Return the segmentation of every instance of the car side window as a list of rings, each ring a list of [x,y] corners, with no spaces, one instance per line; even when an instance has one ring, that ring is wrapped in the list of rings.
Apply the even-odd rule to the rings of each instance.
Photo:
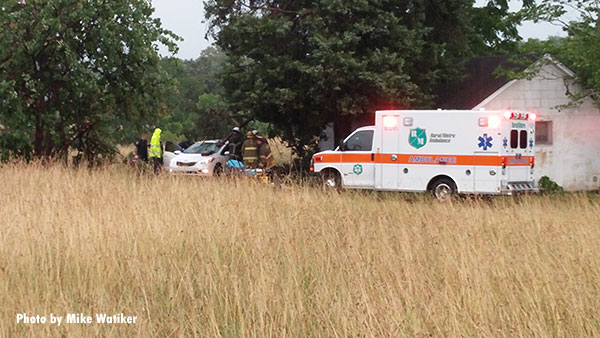
[[[374,131],[370,130],[363,130],[365,131],[360,131],[353,134],[346,142],[345,150],[349,151],[371,151],[372,147],[373,137]]]
[[[177,150],[181,150],[181,147],[175,143],[171,141],[166,141],[165,144],[165,151],[169,152],[173,152]]]

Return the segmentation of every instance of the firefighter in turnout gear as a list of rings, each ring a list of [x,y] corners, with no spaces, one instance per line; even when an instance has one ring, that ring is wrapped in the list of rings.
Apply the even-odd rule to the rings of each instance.
[[[258,151],[259,161],[258,165],[261,169],[269,170],[275,166],[275,163],[272,152],[268,143],[267,139],[262,136],[256,129],[252,131],[256,139]]]
[[[259,156],[258,158],[258,147],[257,140],[254,135],[250,130],[247,134],[247,138],[244,142],[242,146],[243,161],[245,168],[253,169],[257,168]]]
[[[156,128],[153,133],[151,139],[149,157],[152,160],[155,174],[159,172],[161,168],[162,164],[162,149],[160,141],[160,138],[162,131],[160,128]]]
[[[267,141],[265,140],[264,139],[263,143],[259,145],[259,166],[262,168],[269,170],[275,166],[275,162],[269,145]]]

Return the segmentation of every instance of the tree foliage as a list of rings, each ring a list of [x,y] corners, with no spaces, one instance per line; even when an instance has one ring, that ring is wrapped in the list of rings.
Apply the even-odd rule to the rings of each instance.
[[[272,0],[205,0],[205,10],[211,26],[210,32],[228,57],[224,70],[224,92],[232,108],[269,123],[276,132],[293,145],[297,153],[302,154],[306,144],[311,144],[326,123],[340,115],[368,113],[381,108],[416,108],[430,106],[434,88],[439,82],[460,75],[460,65],[457,60],[470,56],[511,53],[517,49],[520,38],[517,28],[523,18],[521,14],[510,12],[507,0],[489,0],[483,8],[473,8],[473,0],[436,1],[432,0],[393,1],[389,0],[300,0],[296,1]],[[533,0],[522,0],[526,9],[533,4]]]
[[[365,0],[306,0],[290,1],[268,0],[207,0],[204,4],[216,43],[229,55],[224,70],[224,90],[234,109],[247,112],[260,120],[267,122],[302,155],[305,145],[313,142],[325,124],[339,114],[357,114],[371,112],[376,109],[395,107],[399,108],[422,107],[431,101],[433,87],[439,80],[454,74],[456,57],[468,55],[469,12],[472,0],[435,1],[431,0],[396,1],[388,0],[369,1]]]
[[[522,46],[522,50],[527,52],[532,51],[537,52],[550,53],[557,58],[575,72],[578,80],[589,92],[585,94],[592,94],[597,103],[600,103],[600,28],[599,24],[600,4],[598,0],[583,0],[567,1],[543,0],[526,12],[527,18],[536,22],[541,21],[550,22],[562,26],[567,35],[563,38],[552,38],[545,41],[531,40]],[[570,21],[564,20],[566,12],[576,13],[577,17]]]
[[[160,124],[168,137],[178,141],[183,140],[196,140],[208,138],[218,138],[229,133],[232,125],[237,125],[239,121],[235,119],[236,115],[231,112],[227,101],[223,96],[223,89],[220,75],[226,58],[225,54],[217,48],[209,47],[203,51],[196,60],[182,60],[175,58],[169,58],[161,60],[161,65],[174,81],[174,86],[167,95],[167,102],[168,112],[162,120]]]
[[[508,0],[490,0],[482,7],[471,7],[469,15],[469,20],[471,24],[472,30],[469,35],[469,47],[472,55],[477,56],[486,55],[513,54],[517,52],[519,47],[519,43],[522,39],[518,31],[519,26],[525,18],[523,12],[534,5],[534,0],[523,0],[522,3],[524,10],[514,12],[510,11]]]
[[[29,0],[23,5],[14,0],[6,0],[0,6],[0,98],[0,147],[4,155],[12,154],[47,158],[58,155],[66,157],[70,148],[78,150],[91,160],[100,155],[110,153],[117,129],[124,123],[136,125],[155,122],[164,105],[162,99],[168,81],[165,73],[159,70],[157,43],[167,44],[172,52],[177,48],[172,41],[178,37],[161,27],[160,20],[151,17],[153,9],[149,0],[52,0]]]

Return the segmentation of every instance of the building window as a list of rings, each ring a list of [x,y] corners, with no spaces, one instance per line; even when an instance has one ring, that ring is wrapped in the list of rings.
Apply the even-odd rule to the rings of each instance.
[[[536,121],[536,130],[535,141],[536,145],[552,145],[553,141],[552,132],[552,121]]]

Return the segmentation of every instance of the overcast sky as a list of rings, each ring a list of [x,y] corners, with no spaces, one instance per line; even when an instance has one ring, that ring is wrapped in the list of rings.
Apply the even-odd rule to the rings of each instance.
[[[156,17],[160,18],[164,27],[172,31],[183,38],[185,40],[179,42],[179,52],[176,56],[183,59],[193,59],[197,58],[202,50],[209,46],[212,42],[205,39],[207,31],[207,25],[204,23],[203,0],[151,0],[156,10],[154,14]],[[561,28],[547,23],[537,23],[527,22],[520,28],[520,33],[524,39],[533,38],[544,39],[550,36],[556,35],[561,36],[565,35]],[[511,0],[511,9],[516,10],[520,9],[520,0]],[[488,0],[476,0],[476,5],[480,6],[486,3]],[[168,55],[167,49],[161,46],[161,55]]]

